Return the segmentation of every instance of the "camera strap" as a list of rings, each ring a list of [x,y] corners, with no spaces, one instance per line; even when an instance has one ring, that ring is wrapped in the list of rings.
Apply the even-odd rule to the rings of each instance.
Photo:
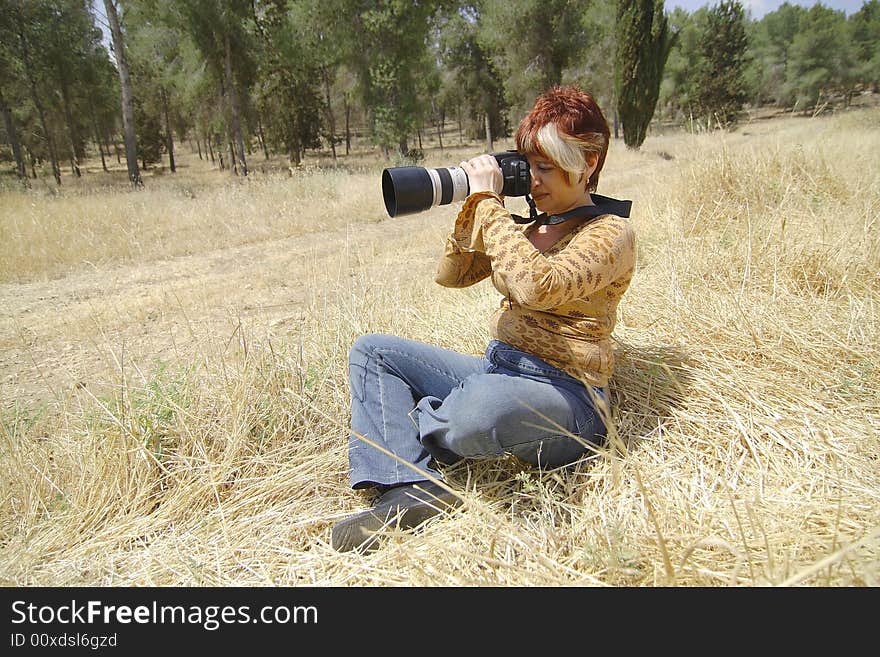
[[[533,222],[540,225],[555,225],[576,218],[595,217],[607,214],[612,214],[620,217],[629,218],[632,202],[628,200],[620,200],[596,194],[590,194],[594,205],[585,205],[557,215],[538,214],[534,201],[530,195],[525,196],[530,208],[530,216],[528,217],[512,214],[515,223],[521,224]]]

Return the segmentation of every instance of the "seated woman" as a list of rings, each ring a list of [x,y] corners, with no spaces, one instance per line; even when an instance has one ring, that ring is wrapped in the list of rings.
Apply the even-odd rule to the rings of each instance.
[[[512,454],[536,466],[551,468],[574,463],[605,439],[608,413],[608,381],[613,369],[611,338],[618,303],[630,284],[635,264],[635,234],[627,218],[629,203],[594,195],[609,145],[610,131],[603,113],[591,95],[575,87],[555,87],[538,98],[532,110],[520,123],[515,138],[517,151],[526,157],[530,167],[532,218],[524,227],[504,206],[501,171],[493,155],[482,155],[460,164],[467,174],[470,190],[445,246],[436,277],[439,285],[464,288],[489,277],[503,299],[489,322],[491,339],[482,358],[390,335],[365,335],[356,340],[348,357],[352,402],[349,447],[350,483],[354,489],[374,487],[379,494],[373,508],[339,521],[332,529],[331,544],[339,551],[376,548],[378,532],[390,524],[409,529],[462,501],[442,481],[439,465]]]

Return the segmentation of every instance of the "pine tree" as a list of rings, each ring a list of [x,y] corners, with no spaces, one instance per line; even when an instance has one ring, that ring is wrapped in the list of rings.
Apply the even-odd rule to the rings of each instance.
[[[854,52],[856,71],[854,77],[863,84],[867,85],[875,91],[880,90],[880,0],[871,0],[864,2],[860,10],[851,16],[848,20]]]
[[[670,33],[667,20],[663,10],[663,0],[619,0],[616,20],[618,37],[616,82],[618,114],[624,131],[624,141],[629,148],[638,149],[646,138],[647,130],[655,110],[664,68],[675,37]]]
[[[852,91],[855,81],[855,70],[853,54],[853,43],[848,32],[844,11],[836,11],[819,4],[806,11],[799,22],[798,31],[791,44],[786,83],[805,112],[822,106],[823,101],[838,93],[847,94]]]
[[[747,98],[746,70],[748,41],[745,28],[744,8],[738,0],[722,0],[719,5],[710,8],[699,46],[700,56],[696,78],[695,104],[699,115],[708,122],[724,126],[734,124]]]

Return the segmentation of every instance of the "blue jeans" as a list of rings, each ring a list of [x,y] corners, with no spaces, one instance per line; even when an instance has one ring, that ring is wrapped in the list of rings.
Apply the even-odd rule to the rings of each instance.
[[[468,355],[390,335],[372,334],[358,337],[349,353],[349,372],[352,404],[349,446],[350,482],[353,488],[409,483],[426,480],[425,473],[439,478],[435,463],[452,464],[464,458],[498,458],[508,452],[531,464],[551,468],[572,463],[590,451],[589,443],[598,444],[605,438],[605,426],[586,386],[566,373],[529,354],[500,341],[491,341],[483,358]],[[592,386],[593,395],[607,407],[607,390]],[[360,435],[399,458],[395,458],[361,439]]]

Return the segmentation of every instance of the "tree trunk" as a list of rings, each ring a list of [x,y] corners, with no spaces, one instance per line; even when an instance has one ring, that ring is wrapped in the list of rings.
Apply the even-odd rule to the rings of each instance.
[[[35,158],[33,154],[29,148],[25,145],[25,150],[26,150],[31,169],[31,177],[34,179],[38,178],[35,169]]]
[[[335,118],[332,110],[330,88],[330,77],[326,67],[322,67],[322,74],[325,93],[326,109],[329,131],[329,140],[334,164],[337,160],[337,156],[335,146]]]
[[[26,185],[28,181],[26,167],[23,157],[21,147],[11,112],[0,91],[0,111],[2,111],[6,133],[13,150],[13,154],[16,164],[17,173],[21,181]]]
[[[110,146],[106,129],[102,122],[99,126],[101,129],[101,135],[100,133],[101,143],[102,143],[107,157],[109,158],[110,154]]]
[[[104,151],[101,141],[99,125],[98,126],[97,116],[92,103],[90,99],[89,103],[92,119],[95,141],[98,147],[101,159],[103,171],[108,173],[108,169],[106,163]]]
[[[130,182],[133,187],[139,187],[143,185],[138,167],[136,135],[134,122],[133,95],[123,36],[114,0],[104,0],[105,11],[110,25],[122,94],[122,108],[124,132],[124,139],[128,174]]]
[[[264,153],[265,160],[269,161],[270,157],[264,135],[261,118],[258,115],[258,134],[261,146]]]
[[[484,121],[486,144],[486,153],[492,153],[494,149],[493,144],[493,138],[491,128],[491,124],[490,117],[488,111],[484,115]]]
[[[407,138],[405,137],[401,137],[398,143],[398,151],[401,157],[407,157],[409,151],[408,147]]]
[[[419,151],[423,150],[423,148],[420,128],[417,128],[417,139],[419,146]]]
[[[248,175],[247,165],[245,157],[245,152],[241,127],[238,96],[232,73],[232,62],[231,43],[228,33],[225,37],[225,73],[227,82],[232,123],[232,135],[238,150],[238,162],[241,175],[246,176]],[[232,151],[233,161],[235,155],[234,150]],[[237,170],[233,165],[233,171]]]
[[[67,133],[69,145],[69,154],[72,172],[77,178],[81,177],[81,173],[77,159],[77,145],[78,137],[70,109],[69,96],[69,89],[63,74],[59,71],[59,77],[62,81],[61,88],[62,103],[67,125]]]
[[[439,114],[438,118],[437,131],[439,146],[441,153],[443,152],[442,130],[445,119],[444,113],[442,109],[437,113]]]
[[[202,159],[203,161],[202,151],[200,141],[197,135],[195,139],[198,151],[198,155],[201,161]]]
[[[174,145],[172,131],[172,127],[170,124],[167,99],[167,92],[163,87],[161,94],[166,131],[167,141],[167,146],[169,157],[169,165],[172,173],[176,172],[176,169],[174,155]]]
[[[210,133],[209,133],[206,140],[207,147],[210,158],[212,163],[216,162],[212,144],[212,137]]]
[[[345,101],[345,111],[346,121],[345,125],[346,139],[346,155],[350,154],[351,143],[350,120],[351,108],[350,104],[348,100],[348,96],[346,94]]]
[[[462,117],[461,106],[460,102],[457,106],[457,110],[458,128],[460,145],[463,145]]]

